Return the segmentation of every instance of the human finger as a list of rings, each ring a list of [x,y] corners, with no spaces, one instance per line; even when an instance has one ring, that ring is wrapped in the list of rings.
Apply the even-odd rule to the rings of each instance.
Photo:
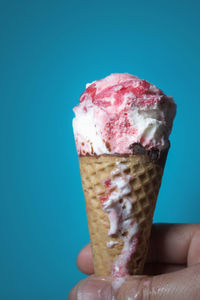
[[[176,271],[183,269],[187,265],[178,265],[162,263],[147,263],[144,268],[144,274],[147,275],[156,275],[163,274]],[[85,246],[80,253],[77,260],[77,264],[81,272],[82,272],[89,275],[94,273],[94,271],[92,259],[91,247],[90,244],[89,244]]]
[[[146,263],[144,267],[144,269],[143,274],[148,275],[152,275],[150,276],[164,274],[172,272],[175,272],[183,269],[187,266],[183,265],[168,264],[164,263]]]
[[[152,231],[150,241],[149,251],[147,259],[147,262],[154,263],[181,265],[187,264],[189,266],[200,262],[200,224],[154,224],[152,227]],[[88,274],[93,274],[94,272],[93,264],[92,259],[92,254],[90,244],[83,248],[79,254],[77,261],[77,266],[83,273]]]
[[[91,245],[89,244],[87,244],[80,252],[77,258],[77,266],[81,272],[85,273],[85,274],[89,275],[94,273],[94,270],[92,258]]]
[[[180,271],[175,272],[156,276],[149,277],[145,277],[137,279],[133,277],[126,281],[124,285],[120,288],[117,299],[128,299],[130,300],[135,299],[135,295],[137,295],[136,299],[141,300],[149,299],[154,300],[167,300],[171,299],[180,300],[200,300],[200,284],[199,286],[200,278],[200,265],[198,264],[191,267],[186,268]]]
[[[199,251],[200,245],[200,224],[168,224],[164,223],[162,224],[154,224],[152,227],[152,231],[150,241],[149,251],[147,259],[148,262],[164,263],[173,264],[186,264],[189,266],[196,264],[200,262],[200,255]]]
[[[121,287],[117,290],[113,288],[113,283],[111,278],[100,278],[90,277],[78,283],[72,291],[69,296],[68,300],[85,299],[89,300],[92,299],[100,300],[109,299],[114,299],[121,300],[125,299],[134,300],[132,299],[143,300],[147,299],[156,300],[167,300],[171,299],[182,300],[200,300],[200,264],[198,264],[193,266],[177,272],[156,276],[131,276],[123,283]]]

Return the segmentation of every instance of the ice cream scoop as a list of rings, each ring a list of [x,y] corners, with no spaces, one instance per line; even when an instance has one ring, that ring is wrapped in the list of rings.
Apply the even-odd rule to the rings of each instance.
[[[137,143],[149,150],[155,148],[161,151],[169,146],[168,139],[172,126],[176,111],[176,106],[172,97],[168,97],[159,89],[148,82],[130,74],[125,73],[123,74],[112,74],[103,79],[87,84],[86,89],[80,97],[80,104],[73,109],[76,116],[73,121],[74,132],[78,154],[80,155],[123,154],[132,154],[132,145]]]

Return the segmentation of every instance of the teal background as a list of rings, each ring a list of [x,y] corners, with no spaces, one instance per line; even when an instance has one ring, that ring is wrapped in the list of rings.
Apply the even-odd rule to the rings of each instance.
[[[15,1],[0,1],[0,126],[1,130],[0,181],[0,225],[1,236],[0,259],[0,299],[5,300],[46,299],[51,300],[66,299],[69,291],[75,283],[84,277],[76,268],[76,258],[79,251],[89,240],[83,194],[81,188],[78,163],[71,125],[73,116],[72,108],[76,105],[86,83],[103,77],[113,72],[130,72],[157,85],[169,95],[173,95],[178,107],[178,111],[171,137],[172,146],[169,154],[155,215],[155,222],[199,222],[200,203],[199,198],[199,173],[200,157],[198,150],[200,146],[199,137],[199,119],[200,43],[199,39],[200,21],[199,15],[200,1],[169,0],[163,1],[122,0],[80,1],[55,0]]]

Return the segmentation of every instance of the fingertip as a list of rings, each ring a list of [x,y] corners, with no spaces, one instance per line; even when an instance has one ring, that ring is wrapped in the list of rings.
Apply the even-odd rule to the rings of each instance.
[[[88,275],[92,274],[94,273],[94,269],[93,265],[92,256],[91,248],[90,244],[88,244],[81,250],[77,258],[77,266],[80,271]]]

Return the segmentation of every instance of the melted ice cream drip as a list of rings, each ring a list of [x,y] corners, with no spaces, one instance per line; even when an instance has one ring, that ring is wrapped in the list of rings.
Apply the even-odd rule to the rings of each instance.
[[[108,248],[112,248],[119,243],[116,241],[109,241],[108,243],[107,241],[107,246]]]
[[[132,206],[133,202],[129,195],[131,194],[132,188],[130,183],[133,179],[132,175],[127,174],[129,167],[124,163],[116,162],[116,169],[111,172],[111,177],[104,182],[106,189],[106,193],[102,196],[100,196],[100,199],[103,210],[107,213],[110,223],[110,229],[108,233],[109,236],[118,236],[123,240],[124,244],[122,251],[119,257],[114,262],[112,271],[112,275],[117,278],[125,277],[128,273],[128,262],[130,261],[131,255],[135,252],[138,240],[137,233],[138,235],[138,226],[133,217]],[[111,248],[117,243],[111,241],[107,243],[107,247]],[[123,160],[126,164],[126,159]]]

